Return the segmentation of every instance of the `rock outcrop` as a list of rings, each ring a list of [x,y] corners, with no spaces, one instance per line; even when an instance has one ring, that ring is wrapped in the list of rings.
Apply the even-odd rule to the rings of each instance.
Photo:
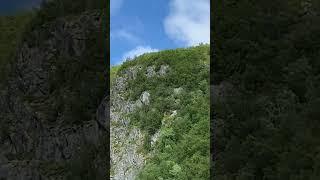
[[[139,99],[135,102],[131,102],[125,99],[124,94],[128,84],[128,80],[132,80],[136,77],[135,75],[139,69],[137,67],[133,67],[124,72],[124,75],[115,79],[110,92],[111,98],[110,96],[111,104],[110,102],[111,124],[110,132],[111,146],[110,150],[111,154],[111,179],[118,180],[133,180],[144,163],[145,158],[143,154],[137,151],[143,144],[144,136],[142,132],[137,128],[129,128],[130,119],[128,119],[125,115],[135,110],[136,107],[140,107],[148,103],[150,94],[148,92],[144,92]]]
[[[129,82],[135,80],[138,72],[142,71],[142,66],[134,66],[124,70],[114,79],[111,87],[110,100],[111,125],[110,129],[111,149],[110,148],[111,156],[111,179],[116,180],[134,180],[143,166],[145,165],[146,159],[152,154],[150,153],[142,152],[143,147],[146,135],[137,127],[130,124],[130,120],[128,116],[131,112],[135,111],[144,106],[148,106],[153,96],[147,91],[143,91],[136,101],[131,101],[126,98],[126,89],[130,89]],[[166,65],[162,65],[158,73],[153,66],[146,67],[143,73],[147,78],[151,78],[156,75],[164,76],[170,67]],[[151,144],[155,143],[159,136],[159,132],[151,138]]]
[[[209,59],[208,55],[209,49],[208,44],[195,47],[167,50],[156,53],[144,54],[120,65],[111,68],[112,73],[110,101],[111,113],[110,125],[111,157],[111,175],[113,180],[158,179],[209,179],[209,90]]]

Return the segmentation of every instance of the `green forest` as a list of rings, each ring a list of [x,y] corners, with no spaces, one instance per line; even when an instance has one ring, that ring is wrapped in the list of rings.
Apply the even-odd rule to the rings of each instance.
[[[136,179],[146,180],[153,179],[209,179],[209,155],[210,151],[209,144],[210,140],[209,131],[209,73],[209,45],[201,45],[195,47],[161,51],[154,53],[148,53],[126,62],[120,66],[111,67],[111,77],[115,77],[127,69],[137,65],[143,68],[138,73],[136,78],[128,83],[129,88],[126,92],[126,98],[133,101],[139,98],[140,94],[144,91],[148,91],[152,97],[149,105],[140,108],[129,114],[131,126],[139,127],[146,134],[142,151],[146,153],[153,152]],[[145,76],[145,71],[146,67],[155,66],[155,71],[159,71],[161,65],[166,65],[170,68],[169,73],[163,76],[149,78]],[[151,146],[150,142],[151,138],[157,131],[161,135],[155,146]],[[172,111],[177,111],[176,115],[172,117]],[[179,90],[179,93],[172,93],[174,89]]]
[[[224,1],[214,1],[214,7],[211,11],[213,16],[212,21],[213,27],[211,31],[213,39],[211,79],[212,91],[220,85],[229,84],[229,88],[225,91],[225,95],[211,99],[212,109],[211,119],[213,152],[212,165],[212,179],[229,180],[311,180],[320,179],[319,153],[320,141],[320,125],[319,121],[320,115],[320,50],[320,2],[315,0],[265,1],[231,0]]]

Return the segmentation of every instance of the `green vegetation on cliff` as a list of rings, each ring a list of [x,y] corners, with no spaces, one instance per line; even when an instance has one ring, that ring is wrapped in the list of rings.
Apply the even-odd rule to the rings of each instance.
[[[141,94],[148,92],[150,96],[148,105],[142,106],[129,114],[131,125],[138,127],[146,134],[142,151],[147,154],[152,154],[139,174],[137,179],[147,180],[150,179],[209,179],[209,173],[209,108],[209,45],[202,45],[183,49],[168,50],[154,53],[148,53],[126,62],[119,67],[114,67],[110,70],[115,78],[115,74],[120,75],[131,67],[140,67],[136,77],[128,82],[128,88],[126,91],[126,98],[131,101],[135,101],[141,98]],[[154,144],[151,143],[157,139]]]

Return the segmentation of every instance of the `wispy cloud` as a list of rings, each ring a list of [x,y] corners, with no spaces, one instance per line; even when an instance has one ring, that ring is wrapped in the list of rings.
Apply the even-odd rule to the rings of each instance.
[[[142,38],[141,40],[139,37],[125,29],[121,29],[117,30],[112,30],[110,34],[111,39],[114,40],[123,40],[127,41],[131,43],[137,44],[142,42]]]
[[[177,42],[182,43],[188,46],[195,45],[201,43],[208,43],[210,40],[210,0],[171,0],[170,5],[169,3],[170,9],[169,15],[165,18],[164,23],[165,32],[169,37]]]
[[[120,64],[129,59],[132,59],[136,57],[146,53],[155,52],[159,51],[158,49],[152,48],[149,46],[137,46],[137,47],[123,54],[122,58],[121,59],[117,64]]]
[[[123,0],[111,0],[110,3],[110,11],[111,15],[115,15],[120,9],[123,3]]]

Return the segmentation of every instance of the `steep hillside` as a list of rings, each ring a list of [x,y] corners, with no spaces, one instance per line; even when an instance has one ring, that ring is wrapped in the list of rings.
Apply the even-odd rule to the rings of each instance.
[[[68,0],[55,0],[46,2],[25,27],[20,39],[17,40],[17,48],[11,56],[7,56],[8,63],[6,77],[3,77],[0,100],[0,142],[0,179],[30,179],[34,180],[47,179],[106,179],[108,171],[107,165],[108,159],[108,143],[107,135],[108,131],[107,92],[107,67],[105,50],[107,41],[106,36],[107,13],[102,5],[104,1],[78,1],[74,3]]]
[[[169,50],[153,53],[145,54],[125,63],[119,67],[114,67],[111,71],[111,133],[111,175],[115,180],[134,179],[209,179],[209,45],[200,45],[200,46],[184,49]]]

